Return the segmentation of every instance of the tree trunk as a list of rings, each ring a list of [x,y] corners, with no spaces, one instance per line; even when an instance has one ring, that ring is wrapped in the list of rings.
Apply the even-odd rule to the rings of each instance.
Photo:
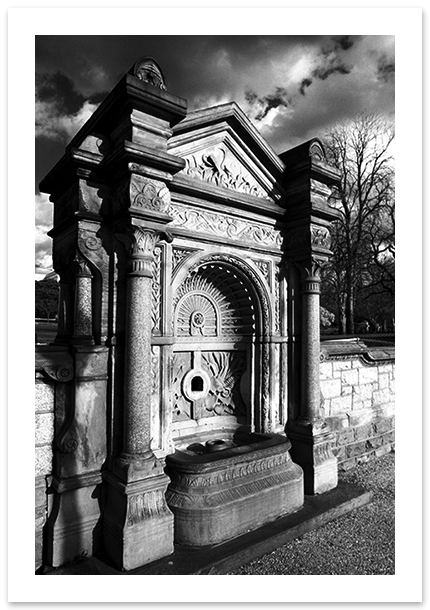
[[[345,300],[346,299],[342,298],[338,300],[338,309],[339,327],[338,334],[341,335],[345,335],[346,333],[346,321],[345,304]]]
[[[354,288],[353,283],[352,274],[348,275],[347,282],[346,307],[346,334],[354,334],[355,330],[354,319]]]

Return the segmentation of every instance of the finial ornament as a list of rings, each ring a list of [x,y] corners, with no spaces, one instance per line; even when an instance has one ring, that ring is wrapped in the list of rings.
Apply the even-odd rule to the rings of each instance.
[[[157,62],[153,58],[147,57],[137,61],[134,66],[133,69],[134,76],[147,83],[163,90],[166,90],[166,83],[165,78],[161,69]]]

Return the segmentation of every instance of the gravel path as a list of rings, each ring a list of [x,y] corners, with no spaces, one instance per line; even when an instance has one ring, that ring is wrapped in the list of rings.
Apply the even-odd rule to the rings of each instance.
[[[358,484],[368,490],[373,490],[373,499],[369,504],[331,522],[271,552],[231,573],[235,575],[393,575],[395,571],[395,527],[394,510],[395,490],[394,473],[395,457],[393,452],[339,475],[343,480]]]

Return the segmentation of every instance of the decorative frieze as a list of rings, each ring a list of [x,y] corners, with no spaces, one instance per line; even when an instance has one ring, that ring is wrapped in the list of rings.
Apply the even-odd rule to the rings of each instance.
[[[199,475],[193,476],[183,475],[176,471],[169,472],[170,476],[176,488],[183,487],[197,488],[200,487],[212,487],[261,473],[274,470],[288,463],[291,459],[286,451],[279,455],[271,456],[251,461],[235,466],[229,467],[227,462],[224,469],[220,469],[215,473],[209,473],[205,476]]]
[[[282,244],[282,237],[280,232],[274,228],[236,218],[225,214],[189,208],[177,203],[168,205],[167,212],[173,219],[172,223],[168,226],[184,228],[190,231],[212,235],[225,239],[229,239],[278,250]]]

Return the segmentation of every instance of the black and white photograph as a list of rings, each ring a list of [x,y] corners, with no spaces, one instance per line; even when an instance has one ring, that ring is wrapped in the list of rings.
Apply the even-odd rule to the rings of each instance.
[[[368,33],[358,33],[352,14],[335,26],[307,27],[256,30],[257,13],[267,22],[269,11],[250,9],[252,26],[209,33],[204,25],[211,17],[237,23],[238,9],[196,9],[194,26],[175,9],[146,9],[189,25],[182,33],[179,28],[123,27],[125,12],[118,11],[120,27],[115,30],[109,10],[107,28],[90,27],[90,15],[104,13],[100,9],[50,9],[66,21],[77,13],[88,22],[84,31],[34,27],[34,111],[33,118],[34,164],[34,187],[34,325],[34,476],[29,463],[27,481],[35,480],[34,555],[28,550],[27,565],[33,564],[33,601],[13,587],[15,601],[255,602],[322,601],[394,601],[390,582],[403,575],[406,555],[398,550],[406,537],[398,522],[404,513],[405,450],[404,351],[402,342],[404,281],[402,251],[405,212],[410,204],[420,213],[419,189],[404,201],[404,145],[403,105],[398,98],[397,67],[404,75],[404,40],[374,19]],[[140,576],[126,595],[116,584],[114,597],[76,591],[70,599],[41,592],[52,587],[41,576],[99,577],[113,587],[112,575]],[[299,577],[377,577],[375,593],[321,584],[321,592],[287,586]],[[243,576],[281,577],[267,599],[256,582],[264,581]],[[183,576],[195,576],[196,592],[173,595]],[[226,576],[224,592],[209,596],[204,587],[218,588],[211,576]],[[409,596],[397,601],[419,601],[418,572]],[[419,22],[420,10],[404,12],[414,26]],[[357,20],[372,14],[372,9],[357,9]],[[419,388],[413,417],[419,422]],[[308,13],[284,11],[293,20]],[[417,538],[414,562],[420,563]]]

